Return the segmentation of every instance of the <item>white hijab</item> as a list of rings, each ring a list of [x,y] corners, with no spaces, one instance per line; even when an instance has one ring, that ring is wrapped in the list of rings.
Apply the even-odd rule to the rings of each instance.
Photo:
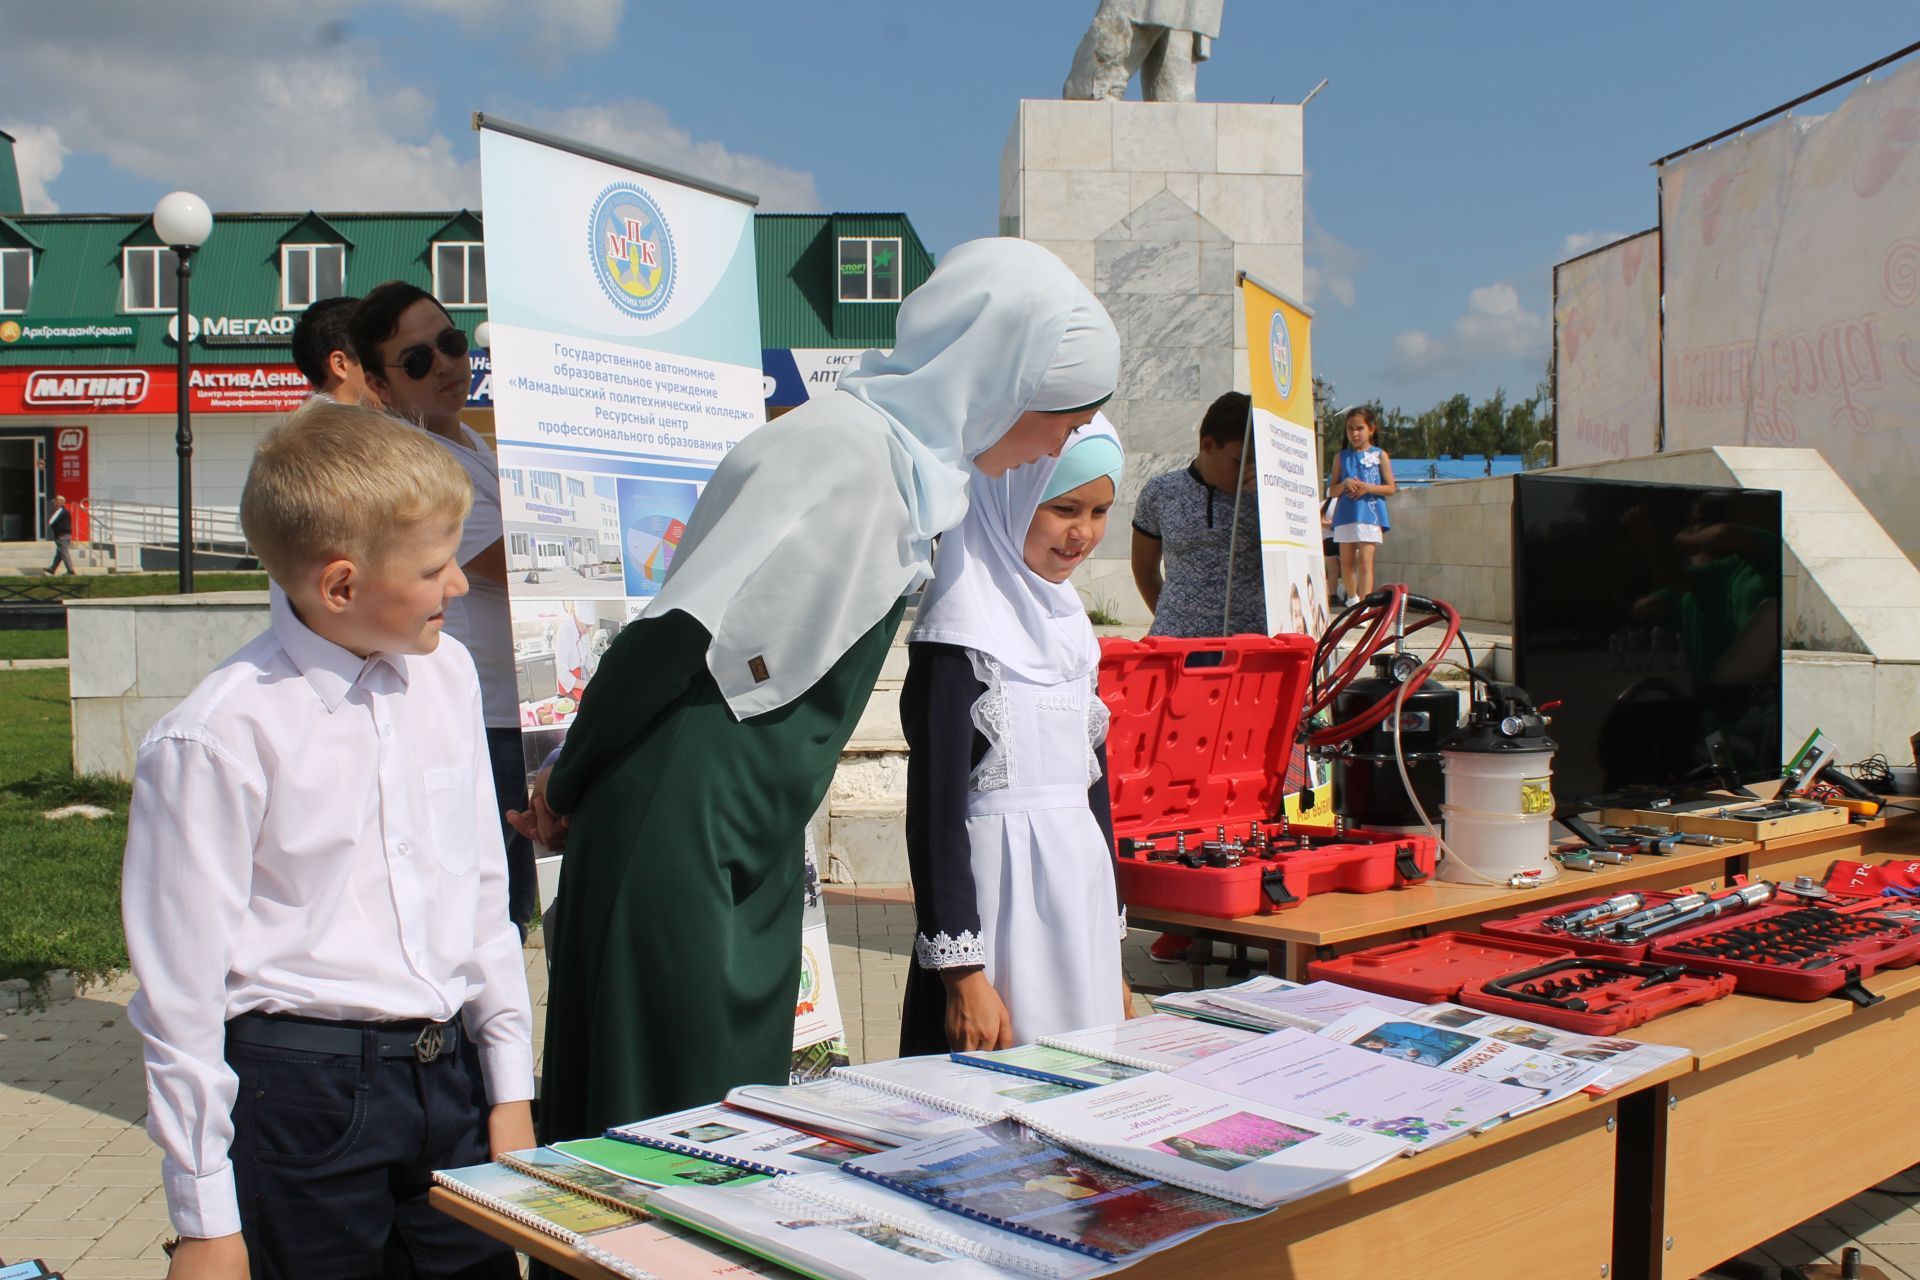
[[[650,615],[681,609],[709,631],[708,667],[737,719],[784,707],[811,687],[931,569],[933,537],[958,524],[966,512],[971,460],[996,442],[1027,409],[1064,410],[1110,396],[1118,380],[1118,333],[1096,298],[1056,256],[1026,241],[993,238],[960,245],[900,307],[893,353],[867,352],[836,390],[749,434],[718,466],[695,508]]]
[[[1041,577],[1024,563],[1024,545],[1030,525],[1066,452],[1101,437],[1119,446],[1118,434],[1102,413],[1071,439],[1061,458],[1046,457],[994,479],[976,473],[971,485],[972,503],[963,522],[941,540],[934,577],[919,607],[910,640],[962,646],[995,657],[1003,667],[1034,683],[1051,686],[1086,677],[1099,667],[1099,647],[1080,597],[1071,583],[1053,583]]]

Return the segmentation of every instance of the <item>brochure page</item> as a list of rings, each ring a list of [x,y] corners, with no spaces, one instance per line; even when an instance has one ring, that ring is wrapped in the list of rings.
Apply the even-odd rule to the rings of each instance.
[[[1298,1030],[1287,1030],[1184,1067],[1173,1075],[1225,1094],[1288,1109],[1325,1124],[1390,1135],[1425,1148],[1537,1102],[1537,1091],[1401,1061]]]
[[[865,1153],[869,1148],[848,1144],[790,1127],[737,1108],[716,1104],[619,1127],[609,1132],[609,1136],[674,1150],[688,1151],[722,1159],[739,1160],[786,1172],[805,1173],[835,1167],[852,1156]]]
[[[1077,1150],[1087,1151],[1118,1166],[1258,1208],[1270,1208],[1351,1178],[1400,1154],[1409,1144],[1402,1138],[1315,1120],[1305,1114],[1236,1096],[1175,1076],[1152,1074],[1136,1080],[1016,1109],[1015,1118]]]
[[[837,1077],[969,1115],[981,1121],[1002,1119],[1011,1107],[1077,1091],[1073,1085],[1022,1078],[958,1062],[945,1055],[911,1057],[838,1068],[832,1073]]]
[[[1063,1083],[1077,1088],[1092,1087],[1145,1074],[1147,1068],[1130,1066],[1074,1051],[1029,1043],[1000,1050],[959,1051],[950,1055],[954,1061],[968,1066],[1021,1075],[1049,1082]]]
[[[1362,1009],[1325,1028],[1320,1035],[1391,1059],[1540,1091],[1539,1106],[1582,1090],[1605,1073],[1605,1068],[1554,1054],[1419,1021],[1408,1016]]]
[[[797,1085],[745,1085],[731,1090],[725,1099],[730,1104],[765,1114],[803,1128],[824,1130],[830,1134],[882,1145],[898,1145],[977,1124],[977,1119],[840,1078],[830,1077]]]
[[[975,1215],[989,1223],[1112,1262],[1127,1261],[1170,1246],[1206,1228],[1255,1216],[1258,1211],[1225,1199],[1139,1175],[1066,1148],[1012,1121],[1004,1121],[849,1161],[844,1169],[958,1213]]]
[[[1117,1062],[1157,1070],[1169,1070],[1258,1038],[1259,1032],[1212,1024],[1172,1014],[1155,1014],[1131,1020],[1073,1031],[1057,1036],[1039,1038],[1039,1044],[1068,1049]]]
[[[1242,1012],[1271,1030],[1287,1028],[1316,1032],[1358,1010],[1371,1009],[1385,1013],[1411,1013],[1424,1007],[1395,997],[1371,993],[1337,983],[1322,981],[1292,988],[1241,993],[1223,989],[1212,998],[1222,1006]]]
[[[1688,1056],[1689,1049],[1613,1037],[1591,1036],[1552,1028],[1503,1015],[1487,1013],[1451,1003],[1424,1006],[1412,1016],[1415,1020],[1492,1038],[1526,1048],[1543,1049],[1571,1059],[1604,1067],[1605,1075],[1588,1087],[1593,1092],[1606,1092],[1666,1064]]]

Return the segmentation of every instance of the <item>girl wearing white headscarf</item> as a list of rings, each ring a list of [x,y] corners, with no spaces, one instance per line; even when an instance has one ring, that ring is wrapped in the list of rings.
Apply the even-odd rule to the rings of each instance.
[[[617,637],[593,676],[558,761],[537,787],[534,813],[550,838],[570,815],[551,962],[540,1135],[544,1141],[599,1134],[607,1127],[714,1100],[736,1084],[787,1079],[799,964],[803,834],[867,700],[909,593],[930,575],[933,539],[963,519],[971,475],[995,475],[1054,452],[1116,387],[1118,338],[1102,306],[1056,257],[1027,241],[989,240],[960,245],[900,307],[893,352],[868,351],[833,391],[747,436],[716,469],[693,512],[655,603]]]
[[[909,745],[907,827],[918,931],[903,1005],[902,1055],[997,1047],[1122,1018],[1129,1007],[1119,958],[1126,923],[1116,890],[1104,748],[1108,714],[1097,696],[1098,644],[1078,594],[1067,580],[1098,543],[1120,479],[1123,453],[1111,425],[1099,415],[1059,459],[1046,458],[997,478],[976,477],[967,519],[944,540],[910,640],[901,718]]]

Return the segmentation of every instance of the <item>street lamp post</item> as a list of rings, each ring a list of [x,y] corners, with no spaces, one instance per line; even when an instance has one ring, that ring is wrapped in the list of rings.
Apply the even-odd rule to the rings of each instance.
[[[177,190],[159,199],[152,218],[157,236],[175,253],[177,261],[177,413],[176,450],[178,458],[178,523],[179,589],[182,594],[193,592],[191,459],[193,446],[190,413],[190,346],[192,335],[189,290],[192,256],[211,234],[213,217],[205,202],[191,193]]]

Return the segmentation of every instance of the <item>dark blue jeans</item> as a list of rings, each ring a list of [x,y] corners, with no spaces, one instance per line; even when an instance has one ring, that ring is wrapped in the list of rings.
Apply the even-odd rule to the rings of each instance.
[[[519,728],[487,728],[486,733],[496,799],[502,815],[502,831],[506,849],[510,916],[525,937],[527,923],[538,913],[538,890],[534,851],[531,841],[506,824],[504,816],[508,810],[523,810],[528,802],[526,782],[527,770]]]
[[[428,1206],[432,1171],[488,1162],[487,1105],[477,1054],[462,1035],[458,1050],[430,1063],[361,1055],[334,1056],[229,1042],[226,1059],[239,1076],[231,1154],[253,1280],[518,1280],[518,1264],[510,1248]]]

